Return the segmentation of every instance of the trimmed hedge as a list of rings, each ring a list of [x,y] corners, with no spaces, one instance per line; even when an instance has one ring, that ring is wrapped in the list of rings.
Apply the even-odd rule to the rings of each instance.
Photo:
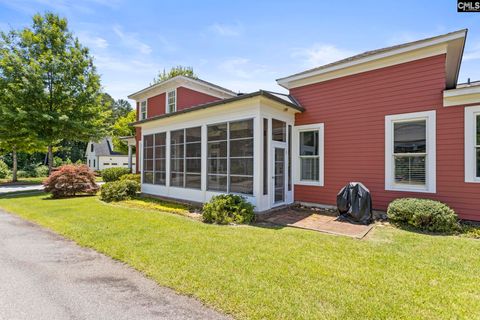
[[[253,221],[255,216],[254,213],[254,206],[248,202],[242,196],[230,194],[223,194],[221,195],[215,196],[208,202],[204,204],[202,212],[203,221],[209,223],[225,224],[238,223],[249,223]]]
[[[126,168],[118,167],[114,167],[116,168],[108,168],[101,171],[101,175],[103,179],[104,182],[110,182],[117,181],[124,175],[130,174],[130,169]]]
[[[127,200],[133,198],[140,189],[140,185],[138,182],[130,180],[124,180],[120,181],[116,181],[105,183],[101,188],[101,192],[100,196],[101,200],[107,202]]]
[[[458,230],[459,227],[457,214],[449,207],[441,202],[427,199],[407,198],[397,199],[390,203],[387,212],[389,220],[396,223],[406,224],[421,230],[435,232],[452,232]]]
[[[88,194],[93,195],[97,193],[99,187],[95,182],[95,177],[93,172],[85,165],[64,165],[50,175],[44,182],[45,191],[52,193],[53,198],[61,198],[75,196],[79,194]]]

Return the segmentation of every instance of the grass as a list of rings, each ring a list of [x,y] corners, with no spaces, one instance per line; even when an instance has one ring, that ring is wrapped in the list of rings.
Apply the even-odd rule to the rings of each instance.
[[[40,184],[47,178],[45,177],[29,177],[27,178],[18,178],[18,180],[17,182],[13,182],[12,183],[11,178],[0,179],[0,185],[23,185]]]
[[[153,210],[101,203],[95,196],[51,201],[43,193],[8,196],[0,199],[0,207],[53,230],[85,246],[90,247],[124,262],[143,272],[163,286],[168,286],[182,293],[195,296],[208,305],[239,318],[264,319],[458,319],[476,318],[480,311],[480,241],[459,236],[434,236],[405,231],[386,226],[375,228],[367,239],[359,240],[290,228],[270,228],[255,226],[227,226],[209,225],[178,215]]]

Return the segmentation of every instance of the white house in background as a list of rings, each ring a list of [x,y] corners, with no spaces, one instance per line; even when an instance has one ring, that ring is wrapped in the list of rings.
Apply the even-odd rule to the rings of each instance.
[[[134,156],[129,157],[128,155],[113,151],[113,146],[112,139],[109,137],[101,139],[99,142],[90,141],[87,146],[85,156],[87,165],[93,170],[102,170],[108,168],[116,167],[120,167],[131,168],[136,165],[136,157]]]

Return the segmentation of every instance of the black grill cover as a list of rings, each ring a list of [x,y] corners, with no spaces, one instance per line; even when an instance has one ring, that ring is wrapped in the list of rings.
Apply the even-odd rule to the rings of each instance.
[[[369,191],[362,183],[356,182],[351,182],[341,189],[337,196],[337,205],[341,220],[345,220],[356,223],[365,224],[370,224],[372,221],[372,199]]]

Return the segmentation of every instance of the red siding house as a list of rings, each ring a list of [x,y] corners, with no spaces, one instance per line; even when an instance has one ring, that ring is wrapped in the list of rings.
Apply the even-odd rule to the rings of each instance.
[[[244,195],[259,212],[296,202],[317,206],[334,206],[337,192],[348,182],[359,180],[371,190],[374,209],[385,210],[392,200],[402,197],[434,198],[448,204],[464,219],[480,221],[480,83],[457,84],[467,30],[461,30],[435,37],[368,52],[277,80],[278,84],[288,90],[288,95],[261,90],[247,94],[236,94],[229,90],[198,79],[177,77],[144,89],[128,97],[137,101],[138,121],[134,123],[137,129],[137,170],[142,173],[142,193],[203,203],[218,193],[238,193]]]

